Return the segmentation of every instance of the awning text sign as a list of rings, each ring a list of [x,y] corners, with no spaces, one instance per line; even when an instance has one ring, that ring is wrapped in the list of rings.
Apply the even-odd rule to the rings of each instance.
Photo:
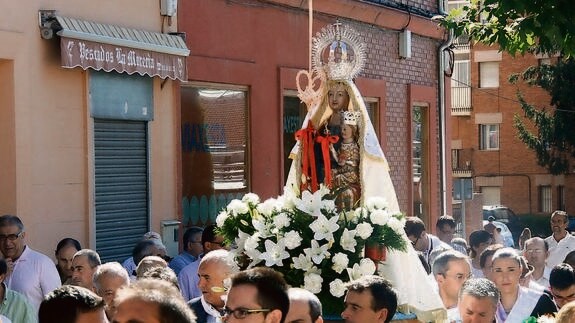
[[[176,55],[163,53],[152,51],[89,41],[63,37],[61,39],[61,52],[62,66],[68,68],[80,67],[84,69],[91,68],[98,70],[103,70],[108,72],[113,70],[121,73],[125,72],[129,74],[137,73],[141,75],[158,76],[163,79],[165,78],[176,79],[187,81],[186,63],[185,57]]]

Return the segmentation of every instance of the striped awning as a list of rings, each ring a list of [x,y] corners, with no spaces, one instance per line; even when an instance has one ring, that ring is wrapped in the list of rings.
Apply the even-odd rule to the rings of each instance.
[[[122,73],[146,75],[187,81],[186,63],[185,58],[190,54],[183,38],[179,36],[107,24],[98,23],[64,16],[55,16],[57,21],[61,28],[57,33],[61,38],[61,46],[62,66],[68,68],[80,67],[84,69],[91,68],[96,70],[115,71]]]

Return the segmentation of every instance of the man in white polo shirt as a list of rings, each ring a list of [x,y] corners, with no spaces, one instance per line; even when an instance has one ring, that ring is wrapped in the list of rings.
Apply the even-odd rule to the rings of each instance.
[[[566,212],[557,210],[552,214],[550,223],[553,234],[545,239],[549,248],[549,255],[546,262],[548,268],[554,268],[557,264],[562,263],[566,255],[575,249],[575,237],[568,232],[566,230],[568,222],[568,216]]]
[[[8,265],[9,270],[5,283],[9,289],[17,291],[24,295],[35,309],[37,311],[45,295],[46,295],[61,285],[60,278],[55,265],[49,257],[33,250],[25,244],[26,233],[22,222],[17,216],[11,215],[4,215],[0,217],[0,250],[3,254]]]

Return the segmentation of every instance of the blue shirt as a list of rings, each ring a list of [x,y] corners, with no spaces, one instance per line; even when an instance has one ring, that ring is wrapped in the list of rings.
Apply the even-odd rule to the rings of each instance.
[[[177,276],[183,268],[188,265],[195,261],[197,258],[194,256],[185,251],[175,257],[170,261],[169,266],[175,273]]]

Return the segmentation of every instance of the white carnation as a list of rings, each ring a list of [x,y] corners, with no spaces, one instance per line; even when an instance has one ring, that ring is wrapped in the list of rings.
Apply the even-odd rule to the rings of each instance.
[[[359,223],[356,228],[357,234],[360,238],[365,240],[369,238],[373,232],[373,228],[371,224],[367,223]]]
[[[304,277],[304,289],[305,289],[315,294],[320,293],[322,287],[323,279],[319,274],[313,273],[307,273]]]
[[[366,207],[367,207],[369,211],[380,210],[386,209],[388,205],[386,199],[382,197],[371,197],[367,199],[366,203]]]
[[[248,205],[241,201],[240,200],[234,199],[229,203],[226,210],[234,215],[244,214],[249,212],[249,208]]]
[[[371,222],[376,225],[384,225],[389,221],[390,217],[389,213],[385,210],[376,209],[371,212],[370,217]]]
[[[339,274],[344,270],[346,269],[349,263],[349,259],[347,255],[343,253],[336,253],[332,259],[333,264],[332,269]]]
[[[257,205],[257,208],[258,212],[268,217],[272,215],[274,211],[281,209],[282,205],[278,200],[271,198],[269,199],[268,199],[262,203]]]
[[[290,220],[289,216],[285,213],[279,213],[273,218],[273,222],[274,226],[278,229],[281,229],[289,226],[290,224]]]
[[[346,286],[341,279],[338,278],[333,281],[329,284],[330,289],[330,293],[335,297],[339,298],[344,296],[346,290]]]
[[[297,231],[292,230],[292,231],[287,232],[284,236],[285,244],[286,248],[291,250],[296,248],[300,246],[301,244],[302,239],[300,235]]]

